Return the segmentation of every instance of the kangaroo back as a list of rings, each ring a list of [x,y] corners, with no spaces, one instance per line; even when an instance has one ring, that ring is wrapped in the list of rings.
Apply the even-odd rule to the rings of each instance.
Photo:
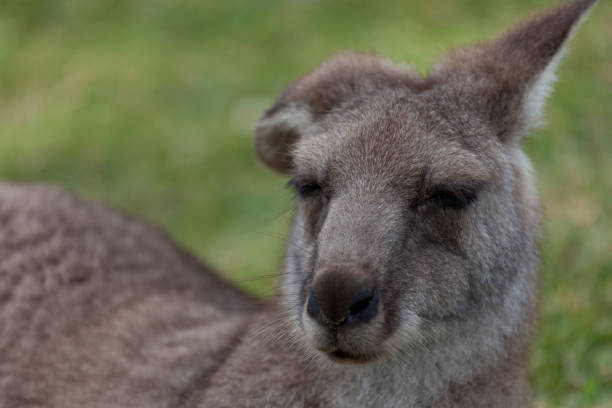
[[[133,407],[172,406],[185,397],[193,383],[199,386],[221,363],[243,329],[245,320],[255,309],[254,301],[225,282],[172,243],[158,230],[115,213],[99,205],[84,202],[58,190],[43,187],[2,185],[0,191],[0,406],[4,408],[85,406],[90,407],[128,406]]]

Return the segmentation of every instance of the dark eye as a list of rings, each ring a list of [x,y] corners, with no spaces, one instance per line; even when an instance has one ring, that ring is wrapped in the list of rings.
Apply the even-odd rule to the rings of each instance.
[[[322,189],[321,187],[315,180],[302,178],[298,177],[295,177],[289,181],[288,184],[289,187],[293,188],[297,195],[303,198],[313,197],[321,193]]]
[[[468,189],[458,189],[454,190],[443,188],[437,188],[429,196],[427,200],[442,208],[448,208],[458,210],[464,209],[470,204],[475,201],[477,197],[475,191]]]

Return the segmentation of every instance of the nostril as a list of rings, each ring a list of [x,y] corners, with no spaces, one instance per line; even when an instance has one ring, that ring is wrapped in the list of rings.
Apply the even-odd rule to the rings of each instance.
[[[362,291],[353,296],[350,304],[348,321],[359,322],[366,322],[373,318],[377,313],[377,307],[378,299],[377,290],[375,289],[369,291]]]
[[[373,298],[373,293],[362,293],[364,294],[359,294],[357,300],[356,298],[350,308],[350,314],[355,315],[359,314],[367,308],[370,304]]]
[[[321,315],[320,307],[314,291],[310,288],[309,295],[307,306],[307,312],[311,317],[315,319],[319,319]]]

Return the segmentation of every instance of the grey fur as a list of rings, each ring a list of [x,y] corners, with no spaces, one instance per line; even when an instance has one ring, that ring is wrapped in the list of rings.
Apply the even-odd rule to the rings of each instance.
[[[536,316],[538,205],[528,160],[520,149],[521,138],[536,124],[556,65],[573,30],[595,0],[578,0],[522,23],[497,40],[453,52],[441,60],[427,78],[375,55],[340,54],[288,87],[256,128],[256,151],[261,160],[275,170],[293,174],[298,194],[285,274],[276,300],[262,306],[225,282],[171,243],[161,232],[101,207],[45,187],[4,185],[0,191],[0,407],[358,407],[521,407],[529,405],[525,358]],[[351,327],[320,324],[304,312],[312,287],[322,288],[331,303],[351,295],[343,281],[353,280],[375,286],[381,296],[374,319]]]

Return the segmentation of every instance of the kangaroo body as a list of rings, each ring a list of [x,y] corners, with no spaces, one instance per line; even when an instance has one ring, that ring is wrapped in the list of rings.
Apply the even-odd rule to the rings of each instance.
[[[255,150],[264,165],[291,175],[297,203],[282,283],[275,299],[263,305],[226,282],[175,245],[156,229],[60,191],[38,186],[0,185],[0,407],[522,407],[530,405],[525,360],[536,317],[538,201],[528,160],[519,147],[523,136],[536,125],[566,43],[594,1],[578,0],[526,21],[493,41],[453,52],[439,61],[427,77],[375,55],[339,54],[288,87],[261,119],[255,131]]]
[[[0,190],[0,407],[131,407],[178,406],[192,383],[199,384],[218,368],[245,330],[246,321],[257,310],[255,301],[229,285],[169,241],[160,231],[129,219],[98,205],[84,202],[56,189],[33,186],[1,185]]]

